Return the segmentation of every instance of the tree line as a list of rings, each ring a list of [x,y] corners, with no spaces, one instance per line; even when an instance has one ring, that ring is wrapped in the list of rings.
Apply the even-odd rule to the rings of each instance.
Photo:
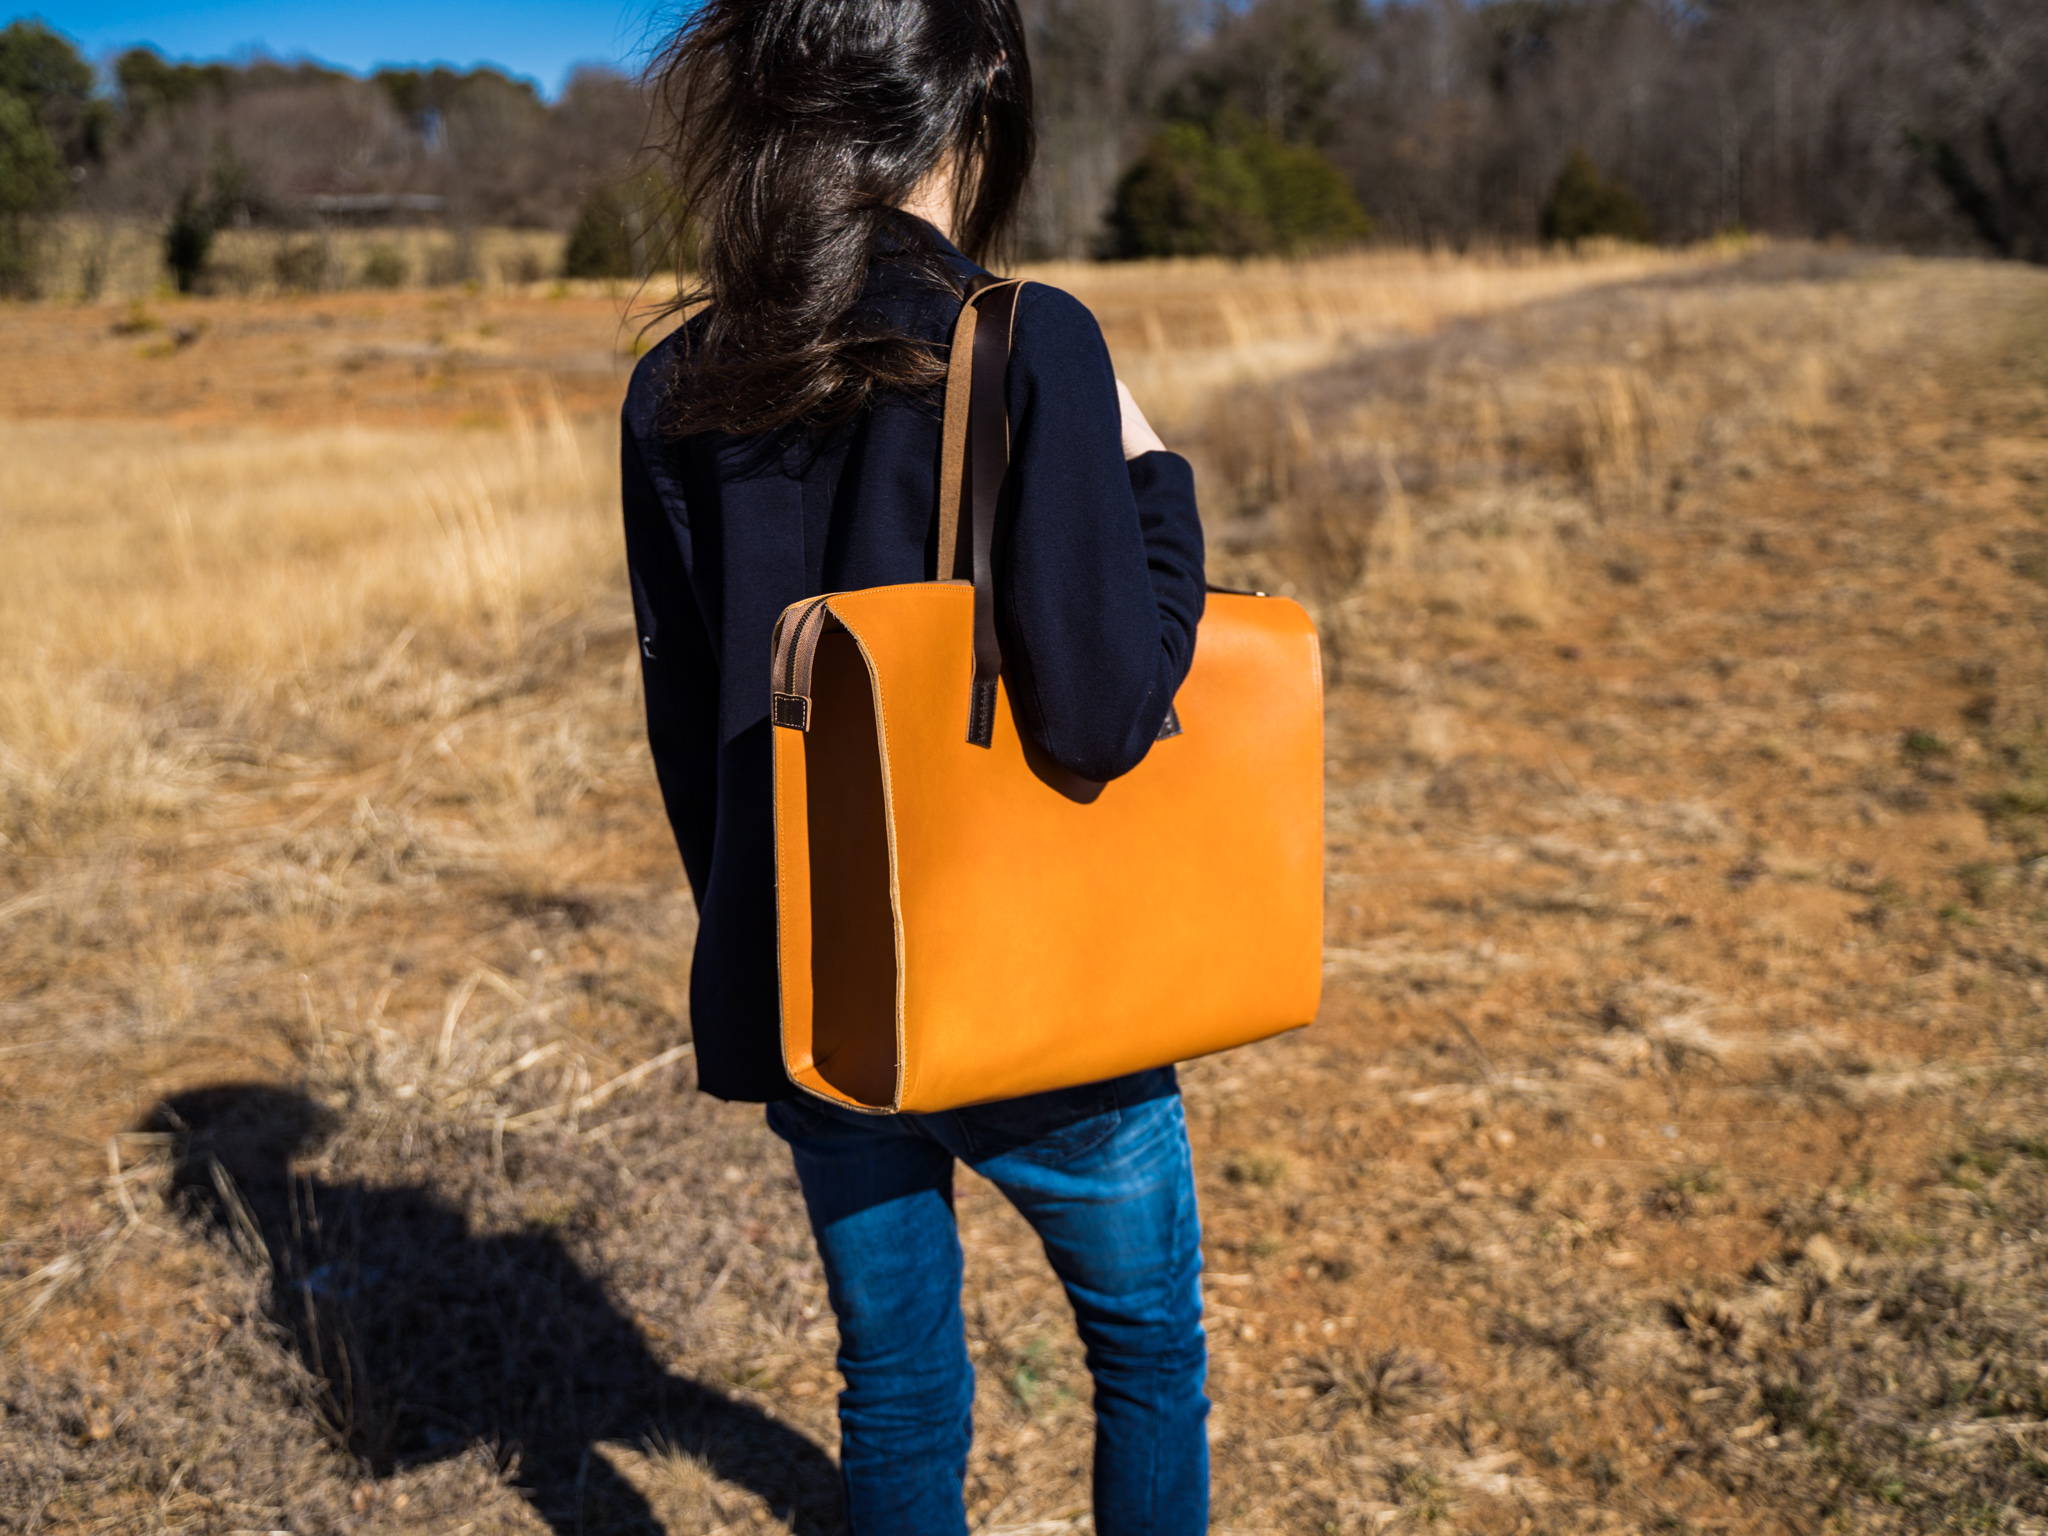
[[[1044,157],[1017,254],[1068,257],[1300,251],[1366,239],[1462,246],[1595,236],[1681,242],[1737,229],[2048,261],[2048,13],[2038,0],[1024,0],[1041,100]],[[647,210],[658,180],[640,160],[647,101],[634,79],[602,68],[578,71],[554,100],[495,70],[382,70],[365,78],[305,62],[177,63],[135,48],[98,69],[46,25],[20,20],[0,30],[0,290],[34,291],[38,229],[58,210],[154,223],[180,282],[203,286],[210,234],[223,227],[307,228],[342,220],[429,218],[459,229],[501,225],[562,231],[571,272],[632,274],[659,260]]]
[[[1253,0],[1217,7],[1206,0],[1037,0],[1035,62],[1043,74],[1074,79],[1081,97],[1108,96],[1121,182],[1085,170],[1069,176],[1038,225],[1041,238],[1067,255],[1090,250],[1130,196],[1130,156],[1150,155],[1171,165],[1182,204],[1216,203],[1196,166],[1232,119],[1330,161],[1383,238],[1410,243],[1520,242],[1563,230],[1682,242],[1737,230],[2048,260],[2048,7],[2037,0]],[[1086,100],[1062,102],[1084,140],[1091,112]]]
[[[365,78],[308,62],[181,63],[137,47],[95,70],[64,37],[36,21],[17,21],[0,30],[0,290],[33,291],[38,223],[59,211],[148,222],[161,228],[166,266],[182,287],[202,286],[214,235],[226,228],[310,229],[334,223],[424,219],[464,230],[492,226],[565,229],[597,189],[615,181],[642,141],[647,105],[635,81],[611,69],[579,69],[551,102],[530,83],[493,70],[383,69]]]

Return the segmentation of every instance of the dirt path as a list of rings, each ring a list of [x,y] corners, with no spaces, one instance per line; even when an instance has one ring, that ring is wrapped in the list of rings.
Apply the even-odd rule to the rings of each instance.
[[[1354,1531],[1436,1507],[1451,1530],[2004,1530],[2041,1514],[2048,1387],[2038,1366],[2048,1295],[2041,1247],[2048,889],[2042,801],[2048,597],[2041,560],[2048,485],[2048,305],[2033,299],[1970,318],[1960,292],[1947,322],[1981,329],[1921,371],[1868,381],[1858,409],[1791,443],[1764,476],[1708,473],[1652,517],[1617,520],[1565,557],[1569,617],[1545,632],[1418,615],[1375,636],[1342,714],[1332,761],[1332,977],[1325,1025],[1277,1050],[1214,1068],[1200,1095],[1215,1182],[1207,1208],[1222,1296],[1244,1307],[1220,1368],[1236,1404],[1265,1398],[1236,1470],[1251,1487],[1276,1435],[1292,1449],[1291,1495],[1246,1528]]]

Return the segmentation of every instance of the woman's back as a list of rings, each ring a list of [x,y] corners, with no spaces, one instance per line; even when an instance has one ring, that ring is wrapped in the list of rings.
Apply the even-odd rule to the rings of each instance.
[[[714,431],[673,436],[665,426],[678,415],[679,348],[700,343],[701,316],[643,358],[625,403],[622,454],[628,552],[642,651],[650,739],[667,809],[701,913],[690,995],[701,1088],[724,1098],[777,1099],[792,1093],[778,1052],[769,773],[769,660],[772,625],[785,606],[813,594],[928,579],[934,574],[940,447],[939,399],[886,390],[837,427],[736,436]],[[1013,464],[995,562],[1005,687],[1021,728],[1061,767],[1090,780],[1110,780],[1137,764],[1156,735],[1190,660],[1203,601],[1202,540],[1188,462],[1164,449],[1124,458],[1115,375],[1094,317],[1068,293],[1033,282],[1022,289],[1007,383]],[[962,300],[905,257],[915,246],[936,250],[961,284],[983,271],[932,226],[905,214],[879,238],[855,318],[943,349]]]
[[[934,573],[946,353],[963,300],[1018,211],[1036,145],[1026,31],[1016,0],[700,0],[664,54],[654,81],[685,246],[677,308],[709,301],[637,368],[622,415],[624,521],[654,765],[701,916],[689,991],[699,1087],[722,1098],[764,1100],[766,1126],[789,1147],[839,1328],[841,1479],[852,1536],[962,1536],[975,1378],[961,1303],[962,1257],[951,1192],[963,1163],[994,1183],[1034,1227],[1070,1298],[1095,1387],[1094,1528],[1101,1536],[1195,1536],[1207,1528],[1206,1345],[1201,1325],[1199,1220],[1185,1119],[1172,1066],[930,1114],[872,1114],[799,1091],[784,1070],[779,1029],[770,665],[774,623],[787,606],[822,593],[923,581]],[[1069,294],[1032,282],[1018,289],[1005,375],[1010,455],[990,533],[1000,681],[1018,730],[1067,772],[1100,782],[1133,768],[1156,738],[1188,669],[1204,601],[1201,534],[1187,461],[1165,451],[1123,398],[1094,317]],[[886,964],[892,936],[844,920],[831,943]]]

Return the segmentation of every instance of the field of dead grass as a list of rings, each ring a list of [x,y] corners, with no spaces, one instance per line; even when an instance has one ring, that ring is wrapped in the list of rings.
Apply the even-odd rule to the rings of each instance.
[[[1314,1030],[1187,1068],[1209,1263],[1220,1533],[2048,1531],[2048,684],[2048,278],[2024,270],[1791,247],[1466,260],[1392,254],[1296,265],[1047,269],[1101,315],[1122,373],[1200,470],[1216,575],[1285,588],[1316,609],[1332,661],[1328,1006]],[[588,290],[27,308],[6,316],[0,432],[0,1168],[0,1530],[30,1532],[832,1532],[832,1331],[790,1175],[757,1114],[689,1091],[684,966],[693,920],[646,765],[615,521],[611,413],[638,340],[619,296]],[[1026,1230],[990,1191],[962,1185],[980,1383],[973,1509],[985,1532],[1085,1530],[1086,1375]]]
[[[566,240],[561,233],[542,229],[484,228],[463,230],[424,225],[390,228],[271,229],[228,227],[216,232],[204,277],[207,291],[241,297],[348,288],[523,287],[552,280],[560,272]],[[49,224],[38,258],[37,296],[58,301],[138,300],[160,295],[171,286],[164,258],[165,227],[157,221],[70,214]]]

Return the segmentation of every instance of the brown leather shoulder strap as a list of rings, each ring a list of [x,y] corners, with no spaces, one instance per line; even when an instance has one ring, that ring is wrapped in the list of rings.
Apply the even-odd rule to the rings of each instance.
[[[980,745],[991,745],[1000,662],[992,568],[996,518],[1009,457],[1006,379],[1020,279],[983,278],[970,290],[954,329],[948,366],[937,515],[936,579],[948,580],[965,573],[974,583],[974,662],[968,739]],[[811,673],[818,640],[831,620],[825,597],[790,606],[777,622],[772,649],[771,718],[776,725],[809,729]],[[967,560],[962,560],[961,522],[967,522]]]
[[[981,746],[991,745],[1001,659],[997,627],[993,551],[1010,455],[1010,432],[1006,396],[1006,380],[1022,280],[1011,280],[989,285],[975,294],[970,303],[983,311],[974,335],[968,430],[967,475],[970,489],[963,508],[969,525],[974,591],[974,658],[968,732],[968,741]]]
[[[962,565],[957,531],[971,490],[967,476],[968,433],[976,337],[982,309],[979,300],[1005,281],[989,277],[976,280],[961,308],[952,336],[948,359],[937,516],[935,579],[946,580],[971,574]]]
[[[991,746],[1002,658],[997,627],[993,554],[1011,454],[1007,377],[1023,280],[987,278],[970,290],[955,326],[949,359],[941,456],[935,578],[947,581],[965,573],[973,583],[973,664],[967,738],[972,745]],[[834,623],[826,596],[791,605],[776,623],[773,647],[771,719],[776,726],[809,730],[812,668],[819,637]],[[1159,736],[1180,734],[1178,713],[1169,705]],[[967,560],[962,561],[961,522],[967,523]]]
[[[944,403],[940,476],[937,503],[937,546],[933,577],[941,581],[959,577],[957,533],[963,501],[967,493],[966,466],[968,411],[974,339],[980,312],[972,298],[987,282],[972,287],[961,307],[951,338]]]

